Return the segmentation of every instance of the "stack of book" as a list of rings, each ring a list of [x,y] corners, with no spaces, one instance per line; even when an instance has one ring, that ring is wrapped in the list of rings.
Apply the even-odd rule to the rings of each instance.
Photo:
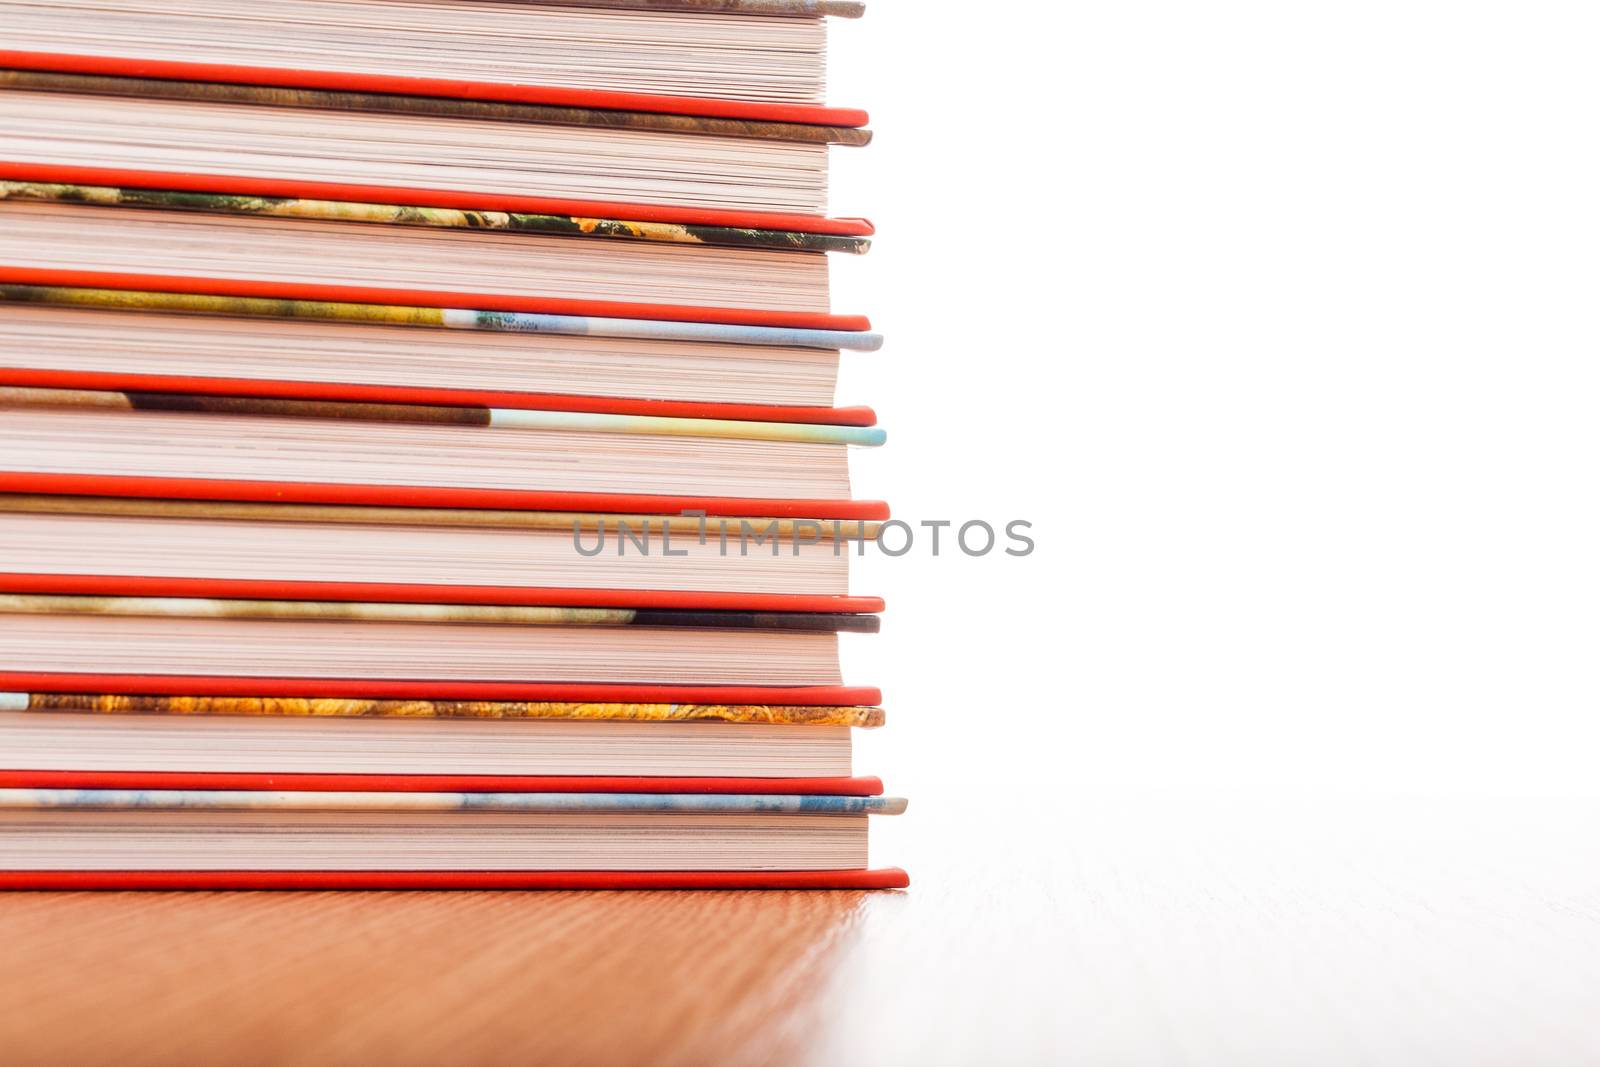
[[[849,595],[848,564],[888,511],[851,497],[846,450],[883,442],[870,408],[834,406],[840,351],[877,348],[867,319],[830,311],[828,254],[865,252],[870,224],[826,215],[829,146],[866,144],[865,114],[823,106],[827,17],[862,13],[830,0],[275,0],[0,0],[0,743],[0,887],[902,887],[906,874],[867,865],[867,817],[905,808],[852,768],[852,731],[883,725],[878,690],[841,684],[839,635],[876,632],[881,600]]]

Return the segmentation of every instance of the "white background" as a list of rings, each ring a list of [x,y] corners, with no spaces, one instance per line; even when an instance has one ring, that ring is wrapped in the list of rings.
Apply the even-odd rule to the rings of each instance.
[[[1028,559],[913,553],[857,567],[855,589],[890,598],[882,636],[847,638],[847,680],[884,686],[891,727],[865,739],[860,766],[916,800],[974,784],[1295,785],[1361,791],[1594,794],[1597,736],[1597,503],[1597,202],[1600,198],[1600,16],[1583,3],[1272,2],[876,3],[863,21],[832,21],[832,103],[869,107],[877,139],[867,150],[835,150],[834,213],[872,216],[879,236],[864,260],[835,257],[836,309],[869,312],[890,341],[881,354],[846,354],[840,401],[873,403],[891,437],[885,450],[854,453],[857,496],[888,498],[900,519],[1032,519],[1039,550]]]
[[[911,868],[910,894],[872,900],[830,1002],[842,1032],[815,1063],[1600,1063],[1593,1013],[1600,943],[1599,781],[1600,319],[1600,8],[1544,2],[946,2],[873,0],[865,20],[833,23],[833,102],[869,107],[877,137],[866,151],[836,151],[834,212],[874,217],[880,234],[867,258],[835,261],[837,309],[870,312],[890,341],[880,355],[847,355],[840,401],[875,404],[891,436],[887,448],[855,455],[857,495],[889,499],[902,519],[1032,519],[1039,549],[1028,559],[914,553],[858,567],[855,589],[889,598],[883,634],[846,639],[847,678],[884,686],[890,726],[863,737],[858,765],[913,801],[908,815],[874,824],[874,861]]]

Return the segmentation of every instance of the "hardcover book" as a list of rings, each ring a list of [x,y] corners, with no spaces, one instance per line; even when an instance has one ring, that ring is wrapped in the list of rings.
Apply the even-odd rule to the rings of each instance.
[[[879,794],[878,779],[852,776],[852,728],[877,728],[885,718],[880,708],[731,705],[298,699],[285,697],[219,698],[71,693],[0,693],[0,788],[171,788],[372,791],[451,791]]]
[[[214,192],[90,185],[64,182],[0,181],[0,199],[72,203],[266,217],[373,223],[451,229],[529,233],[580,238],[820,252],[864,253],[871,245],[866,236],[729,226],[694,225],[515,211],[466,210],[410,204],[357,202],[289,197],[231,195]]]
[[[899,798],[813,795],[731,794],[319,792],[305,791],[0,788],[0,887],[227,886],[482,886],[569,887],[904,886],[903,871],[867,871],[867,819],[872,815],[899,814],[906,806]],[[165,877],[140,877],[134,872],[163,872]]]
[[[109,674],[291,676],[312,679],[432,679],[495,682],[839,686],[838,633],[876,631],[877,616],[802,613],[719,612],[468,604],[381,603],[0,594],[0,672],[67,672],[81,667],[83,648],[95,648],[94,667]]]
[[[149,79],[116,78],[0,69],[0,180],[558,215],[861,237],[873,232],[865,220],[827,217],[827,165],[830,141],[865,139],[863,131],[631,112],[539,108],[531,105]]]
[[[851,500],[846,443],[707,435],[630,433],[584,428],[504,428],[332,418],[279,418],[208,412],[130,411],[126,405],[44,407],[12,402],[0,393],[0,492],[333,504],[663,514],[699,511],[708,515],[863,520],[886,518],[884,504]]]
[[[478,233],[455,229],[175,212],[62,202],[0,199],[0,283],[185,292],[213,295],[421,306],[464,305],[484,310],[862,332],[870,326],[862,316],[831,314],[828,308],[828,258],[824,255],[653,242],[585,242],[533,233]]]
[[[859,14],[859,5],[828,3],[598,3],[551,5],[497,2],[451,3],[438,0],[278,0],[267,6],[219,0],[59,0],[49,3],[7,1],[0,8],[7,33],[0,64],[27,69],[460,98],[854,127],[866,124],[864,112],[824,107],[827,13]]]
[[[882,611],[881,598],[849,594],[850,557],[878,535],[878,524],[838,520],[747,519],[329,506],[0,494],[0,543],[6,544],[0,593],[471,604],[546,607],[850,613]]]

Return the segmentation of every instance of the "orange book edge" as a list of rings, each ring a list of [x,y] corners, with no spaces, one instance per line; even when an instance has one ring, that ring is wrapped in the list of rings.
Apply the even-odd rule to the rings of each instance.
[[[452,871],[0,871],[0,890],[609,890],[665,890],[824,889],[879,890],[909,888],[909,875],[898,867],[873,870],[685,872],[647,871],[570,871],[550,872]]]

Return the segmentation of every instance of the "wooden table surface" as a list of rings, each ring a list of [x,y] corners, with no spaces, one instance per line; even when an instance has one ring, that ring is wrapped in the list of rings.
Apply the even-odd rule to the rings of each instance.
[[[1252,794],[1095,792],[1009,800],[978,814],[952,789],[880,834],[877,859],[911,867],[914,887],[905,893],[0,894],[0,1060],[7,1064],[493,1064],[1448,1063],[1600,1062],[1600,865],[1594,848],[1595,801],[1458,801]]]

